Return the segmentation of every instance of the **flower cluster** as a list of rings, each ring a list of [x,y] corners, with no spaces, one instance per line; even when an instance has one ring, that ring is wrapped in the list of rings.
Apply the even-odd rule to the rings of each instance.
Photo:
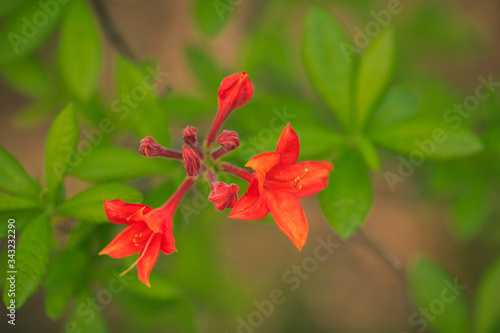
[[[226,162],[219,161],[221,157],[239,147],[241,143],[237,132],[224,130],[219,134],[221,127],[231,112],[247,103],[253,95],[253,85],[246,72],[227,76],[221,83],[218,93],[218,112],[203,145],[198,142],[196,127],[188,126],[182,131],[182,137],[185,144],[180,151],[165,148],[156,143],[153,138],[147,137],[142,140],[139,150],[140,154],[149,157],[162,157],[183,161],[187,174],[185,180],[163,206],[153,209],[145,205],[126,203],[120,200],[104,201],[104,208],[110,222],[128,226],[98,254],[108,254],[115,259],[139,253],[138,259],[122,275],[137,265],[138,277],[145,285],[149,286],[149,275],[161,251],[166,254],[176,251],[172,222],[174,214],[182,198],[193,184],[200,178],[204,179],[209,183],[211,191],[207,199],[213,203],[216,210],[232,209],[229,217],[242,220],[255,220],[264,218],[270,212],[280,229],[300,251],[306,242],[308,231],[308,222],[298,199],[317,193],[327,186],[329,173],[334,169],[330,162],[298,162],[299,152],[299,138],[289,123],[280,136],[275,152],[263,152],[253,157],[245,166],[254,170],[243,169]],[[217,172],[225,172],[239,177],[249,182],[246,193],[238,199],[239,189],[237,185],[217,181]],[[213,148],[217,140],[219,147]]]

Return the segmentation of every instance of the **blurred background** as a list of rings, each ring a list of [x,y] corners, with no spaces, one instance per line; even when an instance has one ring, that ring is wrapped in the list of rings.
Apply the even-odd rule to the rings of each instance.
[[[208,194],[204,183],[187,195],[175,217],[175,233],[178,253],[160,257],[153,271],[150,290],[138,285],[135,270],[127,274],[125,289],[98,303],[92,318],[84,311],[92,307],[87,298],[104,297],[111,278],[134,260],[97,257],[99,250],[121,230],[106,223],[87,225],[76,219],[58,218],[53,227],[56,256],[75,249],[74,243],[86,254],[85,264],[71,268],[67,278],[78,281],[57,311],[50,307],[46,288],[39,289],[18,312],[15,328],[2,321],[0,327],[7,332],[78,332],[66,323],[78,322],[83,332],[446,332],[446,324],[425,325],[412,315],[419,307],[419,287],[441,273],[467,287],[459,296],[461,309],[455,311],[456,302],[439,312],[444,321],[453,321],[464,312],[473,328],[475,318],[489,317],[486,332],[500,332],[499,312],[477,313],[484,301],[479,292],[496,283],[489,271],[499,255],[500,234],[498,201],[500,137],[498,87],[465,121],[485,147],[479,153],[437,161],[427,160],[392,190],[383,172],[397,172],[400,154],[378,148],[381,170],[372,171],[373,203],[360,232],[342,241],[322,213],[316,196],[301,200],[310,225],[309,241],[300,253],[269,218],[258,222],[231,220],[200,198]],[[255,96],[245,107],[231,115],[224,128],[238,131],[243,145],[227,158],[240,166],[255,154],[273,149],[284,125],[290,121],[301,139],[301,160],[329,160],[335,162],[341,149],[336,137],[343,129],[308,79],[302,56],[305,17],[313,3],[332,14],[352,39],[393,2],[389,1],[282,1],[244,1],[94,0],[79,4],[56,2],[54,15],[35,37],[35,46],[12,56],[7,32],[25,17],[32,17],[42,6],[29,1],[5,1],[0,6],[1,24],[0,59],[1,145],[16,157],[33,178],[43,180],[45,140],[54,117],[70,101],[75,102],[81,134],[96,127],[104,116],[118,118],[116,107],[131,86],[123,83],[138,73],[162,72],[154,99],[149,96],[137,108],[131,107],[134,117],[117,125],[119,130],[104,138],[104,144],[136,152],[141,138],[150,134],[163,144],[178,148],[182,145],[181,130],[188,125],[196,126],[201,134],[206,133],[217,108],[217,88],[224,76],[246,70],[255,87]],[[419,115],[442,117],[443,113],[476,92],[480,76],[500,81],[500,3],[494,0],[472,1],[435,1],[398,1],[402,10],[388,19],[395,33],[396,59],[390,86],[413,92],[409,102]],[[184,176],[182,166],[167,161],[154,170],[131,172],[119,180],[110,175],[94,177],[85,162],[65,179],[67,198],[105,179],[125,181],[143,193],[145,203],[154,207],[162,204]],[[329,238],[337,245],[325,260],[308,267],[318,247]],[[422,254],[432,277],[412,277],[409,269]],[[79,52],[79,46],[98,40],[98,48]],[[268,305],[274,291],[281,295],[279,304]],[[79,65],[79,59],[95,59],[96,65]],[[246,184],[227,176],[227,182],[238,182],[243,193]],[[143,129],[129,124],[145,119]],[[494,301],[487,308],[500,309]],[[84,74],[95,70],[95,78]],[[302,274],[293,269],[303,266]],[[480,331],[469,327],[464,332]],[[334,170],[330,182],[334,187]]]

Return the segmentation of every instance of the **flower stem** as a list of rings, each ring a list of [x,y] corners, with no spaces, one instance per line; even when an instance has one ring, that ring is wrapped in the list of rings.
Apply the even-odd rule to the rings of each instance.
[[[368,248],[369,248],[381,259],[388,265],[398,278],[402,280],[404,284],[406,280],[405,277],[404,272],[402,269],[403,267],[401,261],[391,252],[385,247],[377,241],[369,236],[363,231],[359,228],[358,234]]]
[[[196,178],[192,177],[186,177],[183,182],[179,187],[166,202],[162,205],[160,209],[170,210],[175,211],[175,210],[183,197],[192,185],[196,182]]]
[[[227,173],[232,174],[243,179],[244,180],[249,182],[253,179],[255,178],[255,173],[242,168],[237,167],[229,163],[221,163],[220,166],[220,170]]]

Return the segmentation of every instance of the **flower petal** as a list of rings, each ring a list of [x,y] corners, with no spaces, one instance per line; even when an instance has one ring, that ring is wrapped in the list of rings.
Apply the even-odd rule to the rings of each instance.
[[[145,205],[141,204],[132,204],[116,199],[118,200],[104,201],[104,206],[105,212],[110,222],[117,224],[122,224],[129,225],[136,222],[143,221],[142,215],[147,213],[153,209]]]
[[[333,169],[333,165],[329,162],[323,161],[317,162],[305,161],[307,162],[302,162],[282,168],[277,168],[268,173],[266,177],[268,186],[290,193],[295,193],[297,198],[301,198],[309,196],[322,190],[327,186],[329,174]]]
[[[277,144],[276,153],[280,153],[281,155],[280,165],[291,165],[296,163],[299,156],[300,146],[298,137],[296,133],[292,128],[289,122],[288,124],[282,132],[279,139]]]
[[[308,235],[308,223],[302,207],[297,198],[292,194],[278,191],[269,192],[268,199],[268,205],[273,217],[281,231],[286,234],[297,248],[298,248],[300,252],[305,243]]]
[[[173,228],[171,222],[170,224],[166,229],[165,233],[163,235],[161,243],[161,251],[167,255],[173,252],[177,252],[177,250],[175,247],[175,240],[173,234]]]
[[[261,219],[268,215],[269,211],[266,199],[267,195],[266,191],[259,192],[258,188],[259,184],[257,179],[251,180],[251,182],[246,192],[238,201],[235,205],[228,217],[236,219],[245,220],[256,220]]]
[[[147,226],[146,223],[140,222],[141,223],[136,223],[126,228],[119,233],[103,250],[99,252],[99,255],[106,254],[114,258],[122,258],[127,256],[132,255],[142,250],[146,243],[139,240],[145,239],[148,240],[152,232]],[[142,235],[139,237],[135,237],[137,236]]]
[[[137,264],[138,276],[141,282],[143,282],[146,286],[150,287],[149,278],[150,273],[152,269],[155,264],[160,252],[160,248],[162,240],[162,234],[156,233],[151,236],[152,238],[147,248],[145,248],[144,253],[141,253],[141,257]]]
[[[264,152],[253,157],[250,161],[244,165],[253,169],[257,172],[257,177],[259,184],[258,188],[260,193],[262,193],[264,182],[266,177],[266,173],[268,172],[278,164],[281,158],[280,154],[273,152]]]

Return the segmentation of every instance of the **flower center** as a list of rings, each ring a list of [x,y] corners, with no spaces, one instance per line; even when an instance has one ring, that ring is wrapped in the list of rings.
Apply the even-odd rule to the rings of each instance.
[[[296,177],[292,182],[292,189],[297,189],[300,191],[302,187],[303,186],[299,184],[301,180],[305,175],[308,171],[307,167],[306,169],[305,167],[304,173],[301,175]]]
[[[135,236],[133,240],[135,246],[139,246],[144,243],[144,242],[148,240],[144,238],[143,239],[143,234],[142,233],[136,234],[135,235]]]

